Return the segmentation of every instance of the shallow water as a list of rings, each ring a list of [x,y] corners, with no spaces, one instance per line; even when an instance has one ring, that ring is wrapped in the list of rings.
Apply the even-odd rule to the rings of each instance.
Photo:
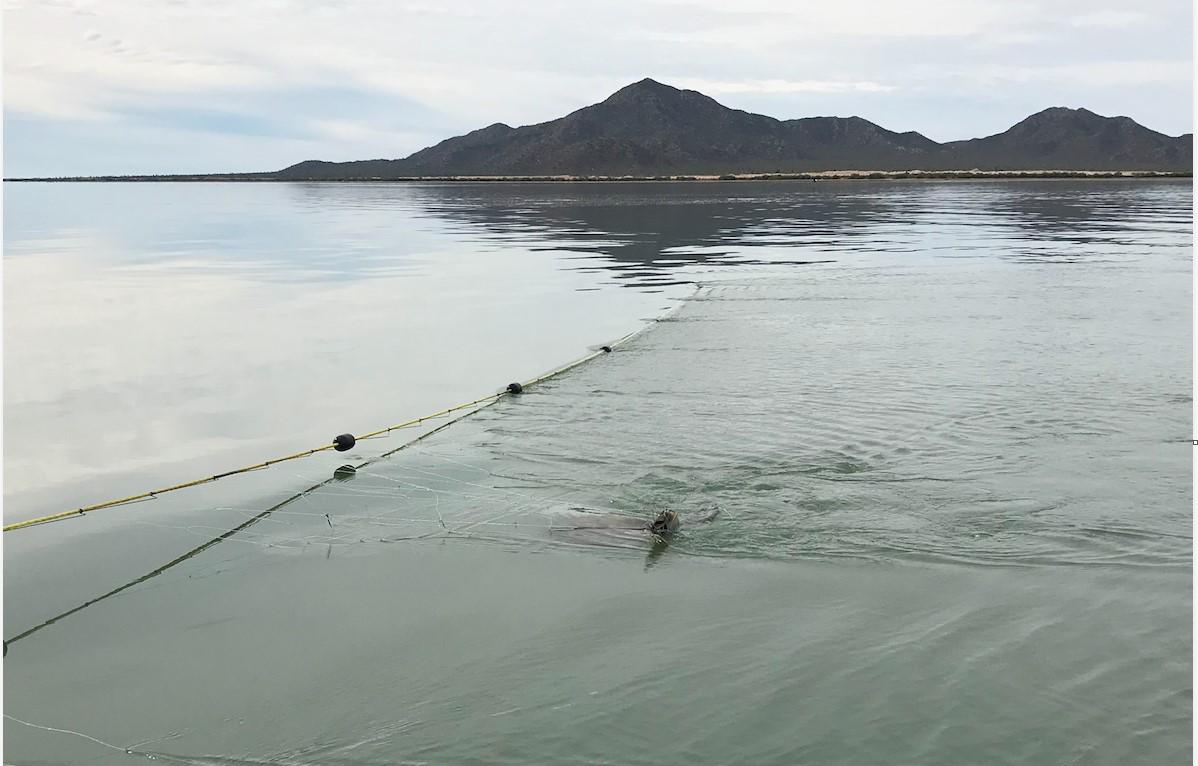
[[[645,331],[593,362],[492,406],[383,461],[398,438],[176,498],[5,535],[5,637],[125,584],[252,518],[238,534],[13,643],[5,663],[6,714],[101,740],[5,721],[5,762],[121,762],[147,754],[176,763],[608,762],[612,763],[1184,763],[1191,753],[1191,187],[1181,182],[856,183],[66,187],[69,215],[47,205],[47,187],[10,187],[6,256],[6,370],[21,369],[6,395],[6,499],[32,516],[43,501],[120,488],[121,457],[100,427],[105,417],[132,423],[134,445],[163,428],[183,443],[170,461],[147,450],[142,479],[241,454],[204,449],[210,410],[246,453],[304,436],[296,424],[307,388],[313,352],[363,371],[345,407],[362,423],[390,416],[390,378],[407,372],[386,350],[437,351],[439,364],[402,382],[430,410],[537,373],[657,317]],[[278,363],[222,384],[236,364],[219,355],[185,366],[186,396],[130,353],[112,352],[50,298],[61,278],[105,317],[138,326],[126,291],[156,286],[165,328],[210,321],[259,294],[261,330],[231,321],[221,337],[247,358],[269,349]],[[61,413],[78,450],[108,450],[86,474],[39,421],[39,405]],[[361,317],[354,344],[308,309],[329,290]],[[665,545],[625,527],[668,507],[682,512],[684,528]],[[329,482],[265,517],[259,512],[346,462],[362,465],[353,480]],[[85,388],[49,371],[77,353],[108,383]],[[437,300],[397,311],[387,295],[457,295],[458,320]],[[21,484],[35,458],[13,448],[36,438],[53,470]],[[130,382],[140,388],[136,420],[109,395]],[[218,273],[220,301],[197,307],[166,298],[207,292]],[[211,336],[170,331],[164,340],[206,349]],[[83,258],[81,242],[108,241],[107,260]],[[305,350],[279,342],[278,323],[294,324]],[[500,362],[485,350],[517,336]],[[225,232],[192,241],[184,231]]]

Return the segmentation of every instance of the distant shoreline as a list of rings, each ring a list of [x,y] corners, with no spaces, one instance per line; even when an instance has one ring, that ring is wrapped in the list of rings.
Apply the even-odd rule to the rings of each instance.
[[[1193,171],[1138,171],[1056,170],[878,171],[837,170],[799,173],[757,173],[653,175],[631,176],[568,175],[492,176],[475,175],[463,176],[370,177],[332,179],[279,177],[277,173],[200,174],[100,176],[29,177],[4,178],[4,182],[41,183],[85,182],[102,183],[204,182],[317,183],[404,183],[437,182],[473,183],[490,182],[560,182],[569,183],[759,181],[786,180],[968,180],[991,179],[1138,179],[1193,178]]]

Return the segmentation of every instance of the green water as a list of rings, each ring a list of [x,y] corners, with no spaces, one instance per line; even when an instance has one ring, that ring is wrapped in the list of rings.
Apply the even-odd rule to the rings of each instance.
[[[187,560],[14,642],[5,661],[5,714],[60,732],[5,721],[6,763],[117,763],[149,757],[182,764],[587,763],[1183,763],[1191,760],[1191,189],[1184,183],[823,184],[368,186],[315,191],[327,221],[384,214],[427,225],[428,240],[529,257],[525,291],[526,347],[558,315],[557,342],[623,328],[642,315],[660,318],[613,353],[461,421],[391,458],[364,465],[353,480],[328,483]],[[5,635],[11,637],[153,569],[247,520],[340,462],[362,463],[399,441],[385,440],[245,491],[88,518],[57,538],[54,525],[5,539]],[[556,273],[575,274],[578,300],[591,295],[603,316],[562,315],[535,297]],[[665,545],[608,524],[648,518],[665,507],[682,513],[683,529]],[[459,354],[486,345],[464,329],[454,337]],[[470,369],[483,380],[509,373],[484,362]],[[412,317],[399,309],[398,344]],[[525,350],[528,365],[551,365]]]

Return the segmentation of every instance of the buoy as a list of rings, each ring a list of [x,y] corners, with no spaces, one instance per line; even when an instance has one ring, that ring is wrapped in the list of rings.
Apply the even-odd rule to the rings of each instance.
[[[346,451],[354,447],[356,440],[352,434],[347,433],[336,436],[333,441],[336,450],[340,452]]]
[[[601,350],[606,353],[610,353],[612,352],[612,348],[610,346],[604,345],[602,347],[601,345]]]
[[[346,481],[355,477],[356,473],[356,469],[353,465],[347,464],[339,467],[334,471],[334,479],[341,481]]]
[[[508,385],[506,389],[509,394],[516,395],[520,394],[523,390],[523,386],[517,382],[513,382]]]

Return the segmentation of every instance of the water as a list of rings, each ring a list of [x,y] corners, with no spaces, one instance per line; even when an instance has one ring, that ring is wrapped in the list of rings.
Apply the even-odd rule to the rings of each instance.
[[[5,637],[130,583],[135,584],[12,643],[5,665],[6,714],[62,733],[5,721],[5,762],[123,762],[149,754],[169,763],[711,762],[797,763],[1177,763],[1191,759],[1191,187],[1178,182],[814,183],[810,184],[10,186],[6,197],[6,520],[272,456],[489,393],[643,327],[616,351],[455,424],[389,459],[368,461],[403,442],[398,437],[118,510],[5,535]],[[683,514],[683,530],[665,546],[620,526],[669,506]],[[349,461],[364,467],[264,517],[259,512]],[[244,530],[158,573],[159,566],[252,518]]]

